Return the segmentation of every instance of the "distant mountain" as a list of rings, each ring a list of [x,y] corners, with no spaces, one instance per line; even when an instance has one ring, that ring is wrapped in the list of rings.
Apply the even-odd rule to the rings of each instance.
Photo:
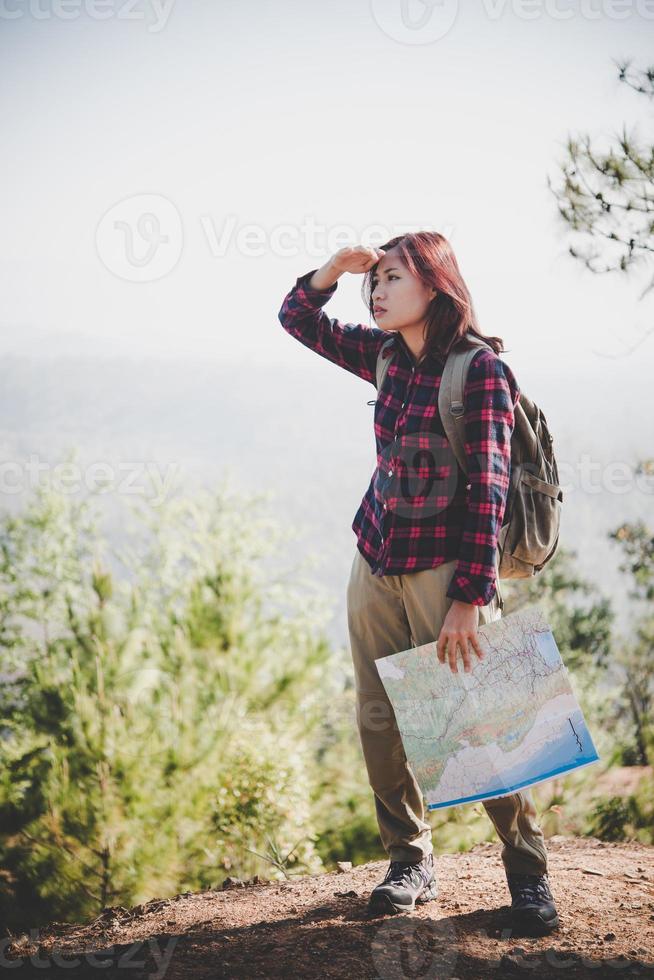
[[[210,361],[58,354],[46,355],[17,353],[0,356],[0,444],[3,458],[24,466],[31,454],[53,466],[69,446],[77,446],[82,461],[106,461],[142,469],[148,463],[180,473],[184,484],[210,486],[228,469],[245,491],[273,491],[272,514],[302,530],[303,540],[287,542],[290,557],[314,556],[313,576],[330,590],[335,611],[329,634],[336,643],[347,643],[345,591],[356,544],[351,523],[374,469],[373,408],[365,403],[376,394],[372,386],[307,351],[304,371],[283,364],[219,363]],[[651,413],[646,411],[646,363],[594,360],[582,377],[560,370],[555,377],[542,363],[516,373],[523,388],[543,408],[553,433],[565,494],[560,540],[578,553],[579,570],[615,598],[625,616],[624,590],[617,567],[618,551],[606,541],[606,532],[624,520],[643,519],[653,524],[654,485],[638,490],[629,472],[640,456],[653,455]],[[19,507],[30,482],[25,475],[19,492],[2,491],[3,505],[10,510]],[[581,473],[584,465],[593,478],[584,491]]]

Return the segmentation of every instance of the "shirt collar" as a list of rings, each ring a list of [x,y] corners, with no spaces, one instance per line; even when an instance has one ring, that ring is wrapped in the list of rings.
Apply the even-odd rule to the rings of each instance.
[[[413,354],[404,340],[400,332],[398,331],[395,336],[395,345],[397,348],[401,348],[414,366],[423,365],[426,363],[434,364],[443,360],[431,352],[429,352],[423,357],[421,361],[416,361]]]

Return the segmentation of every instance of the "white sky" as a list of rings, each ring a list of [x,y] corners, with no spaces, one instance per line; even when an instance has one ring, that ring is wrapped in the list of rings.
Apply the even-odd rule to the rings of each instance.
[[[637,67],[649,65],[654,35],[654,3],[600,0],[462,3],[450,31],[430,43],[402,43],[379,26],[397,23],[400,0],[175,1],[164,24],[145,0],[129,9],[125,0],[109,3],[107,20],[92,16],[91,0],[64,0],[74,20],[55,15],[55,0],[0,0],[0,122],[5,143],[0,163],[0,352],[62,344],[70,332],[80,349],[171,356],[193,354],[226,362],[270,358],[302,365],[304,352],[284,334],[276,318],[281,301],[297,276],[323,263],[329,254],[324,239],[315,255],[301,227],[306,218],[327,231],[343,225],[360,233],[374,224],[395,231],[436,228],[450,237],[485,331],[503,336],[519,381],[527,370],[561,371],[562,356],[573,375],[587,364],[587,348],[616,353],[635,343],[651,320],[653,306],[637,303],[637,288],[621,279],[593,276],[567,256],[567,241],[548,187],[569,133],[611,134],[625,121],[651,136],[651,105],[618,82],[613,60],[632,56]],[[99,222],[118,201],[151,194],[168,244],[159,246],[157,261],[178,255],[170,271],[153,281],[127,281],[106,267],[124,258],[125,234],[111,224],[152,208],[135,206]],[[249,256],[233,236],[222,254],[212,254],[207,227],[219,238],[229,222],[261,228],[264,254]],[[360,277],[346,276],[327,307],[329,315],[368,323],[359,295]],[[294,254],[282,255],[270,237],[284,225],[295,234]],[[130,276],[149,246],[137,239]],[[433,16],[446,19],[454,4],[435,4]],[[425,12],[421,0],[409,0],[411,17]],[[651,343],[642,346],[638,359],[653,358]]]

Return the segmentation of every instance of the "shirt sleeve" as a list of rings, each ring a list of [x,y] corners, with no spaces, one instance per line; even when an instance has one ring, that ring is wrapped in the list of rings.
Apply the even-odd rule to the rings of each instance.
[[[447,593],[448,597],[475,605],[487,605],[496,593],[496,571],[495,564],[498,534],[501,528],[509,489],[511,470],[511,437],[515,422],[514,410],[520,396],[520,391],[512,371],[494,352],[483,349],[470,363],[464,390],[464,413],[465,449],[468,471],[467,481],[470,485],[467,511],[462,534],[459,558]]]
[[[317,269],[298,277],[295,285],[285,297],[278,315],[283,328],[292,336],[316,353],[374,385],[376,381],[376,365],[378,353],[388,334],[380,329],[362,324],[342,323],[338,319],[329,317],[321,308],[336,290],[337,283],[323,290],[317,290],[310,287],[309,282]]]

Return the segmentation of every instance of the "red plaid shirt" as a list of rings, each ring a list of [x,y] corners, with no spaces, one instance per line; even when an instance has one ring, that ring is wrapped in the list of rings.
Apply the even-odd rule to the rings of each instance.
[[[324,291],[308,288],[315,269],[299,277],[284,300],[278,316],[284,329],[308,348],[375,386],[377,356],[383,342],[394,336],[393,355],[373,413],[378,464],[351,526],[357,537],[357,546],[375,574],[405,574],[458,560],[446,596],[476,605],[488,605],[495,593],[497,539],[502,523],[511,474],[510,442],[520,390],[511,369],[493,352],[483,347],[470,362],[464,394],[465,449],[469,472],[466,478],[448,444],[438,410],[438,394],[444,363],[441,358],[429,354],[417,364],[401,334],[330,318],[321,308],[338,287],[336,283]]]

